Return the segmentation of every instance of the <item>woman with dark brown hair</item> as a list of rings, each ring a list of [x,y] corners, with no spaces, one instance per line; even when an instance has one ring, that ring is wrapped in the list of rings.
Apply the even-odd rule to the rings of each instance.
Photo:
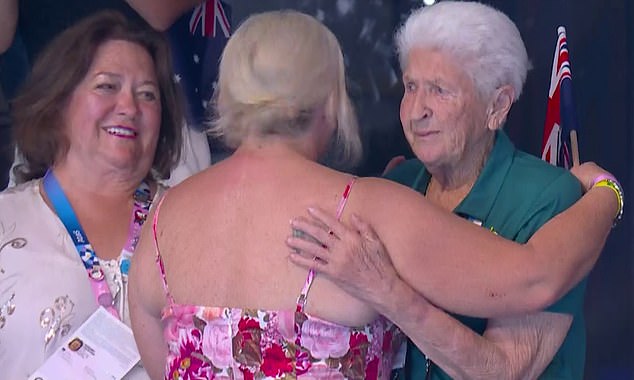
[[[129,324],[127,301],[127,276],[130,259],[135,250],[140,228],[154,199],[162,192],[156,181],[168,175],[180,155],[182,117],[172,74],[169,50],[163,35],[148,28],[131,23],[118,12],[105,11],[85,19],[57,36],[38,58],[25,85],[13,104],[16,147],[24,154],[25,163],[15,168],[19,185],[0,194],[0,341],[3,347],[11,347],[11,355],[4,349],[0,354],[4,378],[27,379],[100,305],[117,319]],[[144,371],[136,369],[127,378],[148,378]]]

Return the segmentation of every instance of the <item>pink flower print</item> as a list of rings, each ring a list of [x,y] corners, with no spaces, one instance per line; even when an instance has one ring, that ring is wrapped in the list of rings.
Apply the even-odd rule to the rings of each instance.
[[[218,373],[214,374],[213,380],[244,380],[244,377],[242,373],[239,369],[234,370],[236,371],[230,372],[226,372]],[[200,379],[203,380],[207,380],[207,378],[203,378],[205,379]]]
[[[337,370],[329,367],[323,364],[314,364],[306,373],[297,377],[298,379],[305,380],[343,380],[345,379],[344,375]]]
[[[366,372],[366,361],[369,343],[368,338],[364,332],[356,331],[350,335],[350,350],[343,359],[341,363],[342,366],[341,371],[347,378],[352,378],[356,379],[365,378]]]
[[[277,313],[278,325],[278,330],[286,341],[294,341],[295,339],[294,322],[295,312],[289,310],[285,310]]]
[[[260,322],[264,321],[262,328],[262,332],[260,342],[260,346],[262,350],[266,350],[273,344],[282,342],[286,340],[283,335],[280,331],[279,316],[279,312],[270,312],[267,314],[263,314],[260,318]],[[291,332],[293,327],[291,320]],[[268,317],[268,322],[265,321]]]
[[[264,351],[263,356],[263,361],[260,367],[260,369],[264,375],[272,377],[278,377],[286,373],[292,373],[293,369],[291,359],[286,356],[286,354],[281,346],[277,344],[273,344],[270,348]]]
[[[243,316],[240,320],[238,324],[238,330],[242,332],[247,331],[253,329],[260,329],[260,325],[258,321],[257,320],[247,316]]]
[[[384,353],[391,352],[392,350],[392,341],[393,335],[392,331],[388,330],[384,332],[383,339],[382,350]]]
[[[222,308],[214,307],[202,307],[201,312],[201,316],[203,320],[207,321],[215,319],[221,317],[223,309]]]
[[[163,332],[164,338],[165,341],[169,343],[170,342],[174,342],[178,341],[179,332],[179,328],[176,322],[177,321],[171,320],[173,319],[169,319],[166,321],[166,325]]]
[[[236,365],[234,365],[231,372],[229,372],[230,377],[228,378],[231,380],[245,380],[245,377],[241,369]]]
[[[191,326],[193,322],[193,316],[196,314],[197,308],[196,306],[182,306],[178,306],[173,308],[172,316],[177,322],[180,326],[187,327]]]
[[[336,358],[344,356],[348,351],[350,347],[350,332],[349,328],[341,326],[313,318],[309,318],[302,324],[301,328],[302,338],[301,336],[302,345],[309,350],[312,356],[317,359]]]
[[[367,347],[369,342],[367,337],[364,333],[356,332],[350,336],[350,342],[349,340],[350,348],[353,349],[357,350],[355,349],[367,350]]]
[[[368,349],[366,357],[371,358],[376,357],[380,357],[382,356],[385,334],[384,328],[381,326],[377,326],[374,330],[374,334],[367,330],[368,337],[371,337],[371,341],[370,339]]]
[[[193,327],[193,318],[197,310],[195,306],[182,306],[178,305],[171,308],[165,316],[166,321],[166,327],[164,330],[164,337],[167,342],[174,341],[179,339],[179,330],[182,328],[189,328]]]
[[[296,350],[296,375],[300,375],[305,373],[311,368],[312,364],[309,353],[306,351],[298,347]]]
[[[367,363],[365,373],[366,371],[365,378],[367,380],[371,380],[378,379],[379,362],[379,358],[377,357],[373,357],[371,361]]]
[[[180,352],[176,355],[168,355],[167,376],[168,379],[210,379],[212,375],[211,366],[206,362],[200,359],[199,356],[191,354],[198,351],[198,347],[193,341],[186,340],[180,343]]]
[[[239,372],[242,374],[242,379],[245,380],[254,380],[254,373],[247,367],[243,366],[239,366],[239,371],[236,371],[236,373]]]
[[[231,366],[233,361],[232,342],[232,338],[229,332],[228,322],[223,319],[218,318],[207,322],[203,332],[202,341],[202,352],[206,357],[210,359],[213,365],[218,368],[225,368]]]

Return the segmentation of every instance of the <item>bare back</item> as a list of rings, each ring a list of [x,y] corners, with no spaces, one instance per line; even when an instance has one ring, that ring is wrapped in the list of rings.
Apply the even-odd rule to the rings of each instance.
[[[289,221],[293,216],[305,214],[308,207],[317,205],[334,213],[351,176],[333,171],[308,160],[281,159],[243,154],[226,160],[169,191],[162,207],[157,225],[159,247],[164,261],[167,283],[176,302],[184,304],[253,308],[273,310],[292,310],[307,277],[307,271],[288,263],[289,250],[284,243],[285,239],[291,232]],[[357,326],[368,323],[377,317],[374,311],[338,288],[326,279],[316,276],[306,306],[306,312],[339,324]],[[355,192],[353,187],[351,199]]]

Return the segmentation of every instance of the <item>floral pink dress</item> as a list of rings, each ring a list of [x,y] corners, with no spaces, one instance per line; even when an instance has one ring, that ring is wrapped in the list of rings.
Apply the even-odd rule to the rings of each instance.
[[[175,302],[169,291],[156,237],[156,224],[160,209],[160,203],[154,217],[154,237],[157,253],[157,260],[168,302],[162,316],[165,324],[164,337],[168,347],[165,375],[166,380],[229,379],[388,379],[393,366],[395,354],[404,352],[405,342],[404,335],[394,324],[382,317],[365,326],[353,327],[338,325],[305,313],[304,308],[314,276],[313,271],[309,272],[306,283],[297,300],[296,310],[268,310],[182,305]],[[347,185],[336,216],[340,217],[354,180]]]

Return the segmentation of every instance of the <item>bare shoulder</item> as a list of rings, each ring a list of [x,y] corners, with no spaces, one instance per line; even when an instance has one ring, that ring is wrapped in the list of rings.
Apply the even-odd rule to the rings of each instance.
[[[208,198],[211,193],[218,189],[220,181],[215,180],[211,168],[206,169],[193,175],[176,185],[166,189],[161,200],[160,215],[170,215],[173,213],[182,214],[176,210],[186,210],[193,207],[196,208],[202,204],[202,200]]]
[[[343,222],[349,222],[348,218],[353,212],[373,227],[384,242],[388,243],[395,237],[404,238],[407,234],[404,228],[416,228],[416,224],[421,221],[420,215],[426,214],[429,207],[433,207],[424,197],[411,189],[399,184],[382,178],[369,177],[358,179],[351,193],[349,210],[343,216]]]
[[[374,216],[378,217],[382,216],[386,213],[392,213],[396,210],[406,216],[410,213],[418,216],[422,212],[426,212],[434,206],[424,198],[424,196],[408,187],[386,179],[374,177],[358,178],[353,192],[356,199],[361,205],[364,211],[363,214],[371,218]]]
[[[355,187],[360,188],[358,191],[369,197],[385,197],[386,194],[390,194],[391,197],[399,199],[402,198],[406,199],[409,198],[416,199],[423,196],[410,188],[396,182],[386,179],[378,177],[365,177],[356,179],[357,184]]]

